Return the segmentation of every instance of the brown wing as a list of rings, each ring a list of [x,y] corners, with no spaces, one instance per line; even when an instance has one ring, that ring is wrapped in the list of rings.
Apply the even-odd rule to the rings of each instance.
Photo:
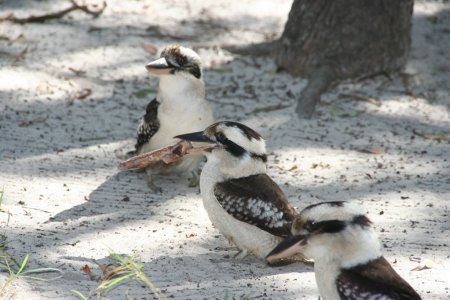
[[[284,193],[272,179],[264,173],[241,178],[227,180],[223,182],[217,183],[214,189],[214,193],[218,201],[225,210],[236,219],[254,225],[263,230],[275,235],[285,237],[291,235],[291,227],[294,217],[297,213],[294,208],[290,205]]]
[[[367,299],[400,300],[419,300],[421,298],[413,288],[402,278],[394,270],[383,256],[365,265],[354,267],[343,271],[336,280],[338,291],[341,299],[358,299],[362,300]]]

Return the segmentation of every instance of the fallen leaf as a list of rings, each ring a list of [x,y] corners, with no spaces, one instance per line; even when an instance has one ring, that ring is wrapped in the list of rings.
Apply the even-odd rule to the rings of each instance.
[[[80,242],[81,241],[77,241],[73,243],[65,243],[65,245],[76,246],[76,244]]]
[[[45,82],[43,82],[39,84],[36,89],[39,93],[49,93],[50,89],[49,85]]]
[[[193,233],[189,234],[186,234],[186,238],[189,238],[194,237],[197,235]]]
[[[89,276],[89,279],[93,281],[98,281],[100,278],[100,276],[99,276],[93,272],[92,271],[88,265],[87,264],[82,267],[82,271]]]
[[[378,99],[373,97],[367,96],[363,94],[355,93],[351,93],[345,94],[347,93],[342,93],[338,96],[343,97],[349,97],[354,99],[357,100],[365,101],[377,106],[381,106],[382,102]]]
[[[213,67],[208,70],[212,72],[223,73],[229,73],[233,72],[233,69],[231,68],[223,67],[219,67],[215,66],[217,67]]]
[[[83,266],[82,271],[85,273],[91,273],[91,269],[90,268],[87,264]]]
[[[323,169],[329,169],[330,167],[330,165],[329,164],[325,164],[321,162],[319,163],[313,163],[311,166],[312,169],[315,169],[319,167]]]
[[[268,112],[269,112],[282,109],[289,107],[289,105],[286,105],[279,103],[280,104],[272,105],[264,107],[257,108],[253,110],[253,113]]]
[[[450,137],[448,136],[444,133],[421,133],[414,131],[415,134],[420,136],[426,139],[437,141],[439,142],[446,141],[450,142]]]
[[[20,127],[27,127],[34,124],[39,123],[43,123],[49,118],[45,117],[38,117],[31,120],[25,121],[24,121],[19,124]]]
[[[86,71],[80,70],[70,67],[67,69],[72,72],[77,76],[78,76],[82,75],[86,73]]]
[[[95,260],[94,259],[94,263],[96,263],[101,270],[103,274],[102,280],[106,280],[111,278],[117,275],[122,271],[123,271],[123,268],[119,267],[118,267],[114,264],[106,264],[108,265],[102,264],[100,263]]]
[[[112,264],[109,264],[103,267],[102,271],[104,275],[103,278],[104,280],[112,278],[115,276],[120,274],[121,271],[122,273],[122,269],[119,270],[116,265]]]
[[[293,165],[290,169],[287,170],[290,171],[294,171],[298,169],[298,166],[297,165]]]
[[[152,55],[156,55],[158,51],[158,48],[155,46],[150,44],[148,45],[144,45],[142,46],[145,51]]]
[[[154,94],[158,91],[152,88],[147,88],[149,89],[143,89],[133,93],[133,95],[134,95],[139,98],[144,98],[148,96],[150,94]]]
[[[82,100],[86,98],[92,94],[92,90],[88,88],[85,88],[81,90],[76,93],[75,98],[79,100]]]
[[[335,116],[343,118],[351,118],[356,117],[365,112],[364,110],[360,111],[345,111],[341,109],[334,106],[331,106],[329,110],[331,111],[329,112]]]
[[[359,152],[373,154],[383,154],[385,153],[385,149],[382,147],[370,147],[368,148],[358,149]]]
[[[427,259],[421,262],[414,268],[410,271],[419,271],[427,269],[431,269],[431,268],[435,267],[436,263],[429,259]]]

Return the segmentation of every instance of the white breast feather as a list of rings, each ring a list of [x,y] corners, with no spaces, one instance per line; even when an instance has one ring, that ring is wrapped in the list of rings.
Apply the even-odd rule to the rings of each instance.
[[[180,85],[181,81],[173,79],[175,81],[166,82],[162,85],[160,84],[160,88],[157,98],[160,103],[158,110],[158,116],[160,124],[159,129],[147,144],[142,147],[141,153],[152,151],[171,145],[177,142],[173,137],[181,134],[203,130],[214,122],[212,111],[204,97],[203,83],[196,89],[189,89]],[[175,166],[176,171],[192,171],[197,168],[202,159],[201,157],[187,157]],[[173,87],[177,84],[177,88]]]
[[[281,239],[252,225],[239,221],[226,212],[217,200],[214,194],[214,187],[216,183],[222,181],[223,178],[218,167],[218,161],[213,157],[209,157],[207,163],[204,167],[200,179],[200,188],[204,206],[212,223],[225,237],[236,245],[240,249],[252,253],[261,259],[265,259],[266,255],[281,241]]]

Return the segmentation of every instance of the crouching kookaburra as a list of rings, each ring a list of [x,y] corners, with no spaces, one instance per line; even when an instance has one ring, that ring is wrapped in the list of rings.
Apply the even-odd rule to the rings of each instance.
[[[153,75],[159,77],[159,86],[156,98],[147,105],[145,114],[138,128],[134,155],[138,155],[172,145],[176,142],[173,136],[188,131],[202,130],[214,121],[213,115],[209,105],[205,98],[205,87],[202,78],[201,58],[191,49],[176,45],[170,45],[163,50],[160,58],[146,65],[148,72]],[[146,169],[148,187],[155,192],[161,189],[154,186],[152,176],[156,174],[174,172],[193,172],[192,184],[198,183],[198,168],[203,158],[199,156],[189,156],[176,163],[170,165],[160,164]]]
[[[416,300],[421,298],[409,284],[397,274],[385,258],[381,255],[379,240],[362,208],[354,203],[346,202],[324,202],[306,207],[294,221],[292,229],[294,235],[288,238],[275,248],[267,257],[268,261],[289,256],[298,252],[303,253],[306,257],[314,259],[314,271],[320,295],[325,300],[350,299],[367,300],[371,299],[396,300]]]
[[[292,222],[297,214],[296,210],[291,206],[282,190],[278,186],[266,173],[266,155],[265,142],[259,134],[250,128],[242,124],[234,122],[218,122],[208,127],[203,131],[176,136],[178,138],[189,141],[210,143],[201,149],[208,158],[200,176],[200,189],[204,206],[212,223],[229,241],[237,246],[240,250],[238,257],[242,258],[251,253],[262,259],[285,237],[289,236]]]

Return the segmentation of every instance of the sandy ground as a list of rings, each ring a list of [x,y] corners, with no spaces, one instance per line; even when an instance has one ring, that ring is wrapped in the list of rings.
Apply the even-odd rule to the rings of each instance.
[[[216,47],[224,44],[258,42],[280,35],[292,1],[171,1],[167,0],[149,1],[110,1],[103,15],[96,19],[79,12],[61,19],[41,24],[19,25],[0,22],[0,187],[4,192],[3,208],[11,213],[0,212],[0,234],[10,253],[20,259],[30,254],[29,268],[56,267],[64,271],[64,277],[44,283],[20,279],[8,288],[14,299],[75,299],[70,289],[76,289],[87,295],[98,286],[80,269],[87,264],[95,272],[101,273],[92,260],[111,263],[110,252],[139,256],[145,264],[144,271],[167,297],[179,299],[218,299],[247,297],[253,299],[318,299],[312,268],[300,265],[271,268],[251,257],[240,261],[232,258],[236,252],[212,226],[202,206],[198,188],[188,188],[186,177],[173,175],[156,178],[156,182],[165,192],[160,195],[149,194],[142,172],[117,172],[118,159],[115,152],[133,148],[136,125],[146,104],[154,95],[157,81],[147,75],[143,65],[156,57],[142,47],[159,49],[172,42],[196,47],[204,60],[207,95],[218,119],[237,120],[252,126],[267,138],[269,154],[269,173],[298,208],[320,201],[341,200],[357,201],[365,206],[379,233],[385,255],[395,268],[426,299],[450,299],[450,143],[450,4],[418,1],[415,7],[411,57],[404,75],[390,78],[381,77],[357,83],[342,84],[323,96],[316,119],[298,121],[294,113],[295,97],[305,85],[306,81],[278,72],[270,59],[231,56]],[[4,1],[0,2],[0,15],[10,12],[23,16],[64,8],[67,1]],[[153,299],[151,292],[137,283],[129,283],[108,293],[108,299]],[[380,100],[381,106],[343,96],[349,93],[365,94]],[[433,269],[410,271],[426,259],[434,261]],[[288,108],[264,112],[254,110],[282,103]],[[87,88],[93,93],[82,99],[78,98]],[[7,277],[3,272],[0,282]]]

